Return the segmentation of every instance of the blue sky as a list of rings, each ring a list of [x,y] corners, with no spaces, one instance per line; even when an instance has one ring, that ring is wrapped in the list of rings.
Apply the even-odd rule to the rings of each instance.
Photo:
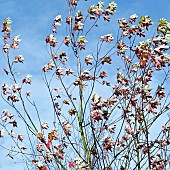
[[[53,19],[57,14],[61,14],[65,20],[67,12],[67,8],[65,0],[31,0],[27,1],[23,0],[0,0],[1,7],[0,12],[0,22],[2,23],[5,18],[9,17],[13,20],[12,27],[13,32],[11,36],[21,35],[21,41],[19,53],[25,57],[25,64],[19,69],[25,74],[29,73],[33,75],[33,82],[34,87],[32,90],[35,95],[37,100],[40,98],[47,100],[47,93],[43,91],[40,96],[40,84],[42,84],[42,79],[40,74],[42,66],[48,62],[49,58],[48,54],[46,50],[45,38],[49,34],[51,26]],[[117,11],[115,15],[114,23],[110,23],[111,27],[115,28],[117,24],[117,19],[122,17],[127,18],[132,14],[135,13],[139,16],[144,15],[150,15],[155,24],[160,18],[167,18],[168,21],[170,21],[170,5],[169,0],[127,0],[118,0],[115,1],[118,5]],[[0,149],[0,170],[7,170],[11,169],[15,170],[19,168],[23,170],[23,166],[19,164],[14,164],[11,160],[6,158],[6,153]],[[3,72],[4,62],[1,56],[0,82],[1,86],[4,83],[5,79]],[[96,3],[96,0],[89,0],[86,4],[83,0],[82,4],[80,7],[81,9],[87,7]],[[39,100],[37,102],[40,108],[40,112],[42,109],[43,111],[47,109]],[[0,98],[0,110],[1,110],[7,107]],[[58,36],[58,39],[65,35],[65,29],[63,29]],[[3,44],[1,37],[0,42],[1,49]],[[3,144],[4,141],[0,139],[0,144]],[[106,32],[110,28],[105,27]],[[106,3],[111,2],[106,0],[104,2]],[[97,31],[94,37],[99,33]],[[41,86],[43,89],[43,84]]]

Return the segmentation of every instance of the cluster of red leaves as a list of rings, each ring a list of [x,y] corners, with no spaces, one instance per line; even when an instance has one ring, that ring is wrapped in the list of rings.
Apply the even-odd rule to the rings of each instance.
[[[170,29],[168,23],[164,20],[160,21],[158,25],[158,35],[151,40],[139,42],[137,46],[128,46],[123,39],[127,37],[130,39],[134,36],[145,37],[145,31],[153,24],[149,16],[142,16],[137,25],[130,25],[137,21],[137,15],[135,14],[130,16],[129,21],[124,18],[118,20],[119,27],[122,32],[121,37],[115,46],[116,50],[118,56],[122,57],[126,71],[119,69],[116,78],[117,83],[113,87],[110,97],[104,99],[96,93],[92,96],[90,106],[90,119],[87,128],[90,124],[93,134],[94,144],[98,146],[90,151],[97,161],[101,159],[109,159],[108,153],[120,148],[124,150],[127,145],[134,139],[135,143],[130,152],[141,152],[145,154],[149,153],[149,149],[156,147],[165,148],[170,144],[170,140],[166,137],[152,141],[144,141],[136,142],[136,139],[142,137],[146,138],[149,132],[145,124],[147,116],[154,117],[159,116],[159,106],[161,101],[165,96],[163,85],[158,85],[154,96],[150,87],[150,83],[152,79],[154,69],[159,71],[165,67],[170,65],[170,56],[164,53],[169,50],[168,40]],[[51,59],[43,68],[44,75],[51,70],[55,69],[54,75],[56,75],[58,80],[63,84],[63,78],[72,75],[76,77],[72,83],[77,86],[82,90],[87,86],[88,81],[102,80],[101,85],[111,86],[111,80],[107,81],[102,79],[107,77],[108,73],[100,70],[106,64],[112,64],[112,55],[106,55],[98,60],[98,57],[89,55],[85,57],[84,61],[88,67],[96,63],[96,70],[93,75],[88,71],[94,69],[88,69],[82,70],[76,75],[72,69],[67,67],[68,58],[65,52],[60,52],[58,56],[55,54],[51,54]],[[43,160],[43,164],[50,164],[55,159],[61,161],[65,159],[65,148],[67,148],[67,142],[65,142],[66,136],[72,147],[74,145],[71,140],[72,130],[73,125],[69,119],[60,122],[65,137],[60,138],[55,130],[45,133],[44,131],[49,129],[48,123],[41,123],[41,132],[37,132],[36,137],[38,141],[36,146],[36,150],[41,153]],[[78,55],[78,50],[85,50],[86,37],[81,34],[84,30],[84,25],[86,19],[81,11],[74,12],[76,15],[67,17],[66,22],[69,27],[69,31],[73,33],[69,36],[65,36],[61,44],[65,44],[67,46],[71,45],[79,65],[81,59]],[[68,97],[63,99],[60,95],[51,97],[57,117],[61,116],[62,108],[64,106],[68,107],[72,104],[74,108],[68,110],[69,116],[73,116],[82,117],[74,105],[76,98],[69,94],[70,89],[63,85]],[[114,2],[110,2],[107,8],[104,9],[104,2],[100,1],[97,5],[93,5],[88,10],[91,20],[96,18],[96,22],[102,15],[105,21],[110,21],[110,16],[114,14],[117,6]],[[9,53],[10,48],[17,49],[21,40],[19,36],[14,37],[10,45],[7,44],[11,31],[11,21],[9,18],[3,21],[4,43],[3,49],[4,53]],[[7,101],[13,103],[19,101],[22,87],[15,83],[11,86],[4,84],[2,88],[3,95],[7,95]],[[113,122],[109,124],[109,119],[113,112],[115,106],[122,111],[121,119],[126,122],[126,126],[122,126],[122,133],[118,135],[117,139],[113,141],[116,126]],[[62,21],[61,14],[54,18],[52,33],[45,38],[46,43],[50,45],[50,49],[57,46],[57,42],[54,33],[57,33],[57,29]],[[155,170],[162,170],[168,162],[158,154],[156,156],[150,155],[151,167]],[[75,160],[68,163],[68,168],[83,169],[89,170],[88,163],[81,158],[75,158]],[[114,39],[113,34],[107,34],[99,38],[102,45],[104,42],[111,43]],[[13,115],[3,111],[1,118],[4,123],[9,119],[13,119]],[[48,168],[41,164],[38,159],[31,161],[41,170],[45,170]],[[25,59],[20,55],[15,56],[14,63],[22,63]],[[31,84],[31,76],[27,75],[22,81],[22,84]],[[70,0],[68,4],[75,7],[77,5],[78,1],[74,0]],[[162,130],[163,134],[169,133],[169,126],[164,126]],[[136,56],[136,60],[134,64],[134,57],[125,54],[128,50]],[[17,138],[21,143],[24,139],[24,135],[19,134]],[[17,127],[17,123],[14,119],[8,123],[13,125],[13,127]],[[103,138],[100,138],[106,130],[109,134]],[[54,91],[58,93],[61,92],[61,88],[54,88]],[[0,137],[4,137],[4,128],[0,132]],[[123,159],[129,159],[128,155],[122,155]],[[10,73],[7,69],[3,69],[6,75]],[[86,132],[86,125],[81,127],[81,136],[84,126]],[[83,142],[85,148],[90,148],[90,143],[86,146]],[[169,110],[168,105],[162,109]],[[109,170],[110,168],[104,166],[104,170]],[[62,98],[61,105],[58,99]],[[101,64],[101,68],[97,69],[99,64]],[[124,169],[123,164],[120,169]],[[101,150],[101,156],[99,151],[97,150]],[[59,143],[55,144],[56,140]],[[26,147],[21,148],[26,150]],[[12,131],[10,135],[13,135]],[[99,139],[99,141],[94,140]]]

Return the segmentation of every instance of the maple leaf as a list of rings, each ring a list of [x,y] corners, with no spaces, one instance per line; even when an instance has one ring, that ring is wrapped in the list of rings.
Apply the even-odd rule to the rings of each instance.
[[[49,150],[52,144],[52,141],[49,140],[46,145],[46,146]]]
[[[69,162],[68,166],[69,168],[73,168],[74,166],[73,162]]]

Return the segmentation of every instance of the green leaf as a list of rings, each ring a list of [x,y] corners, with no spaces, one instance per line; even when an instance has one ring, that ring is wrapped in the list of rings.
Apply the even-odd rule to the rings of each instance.
[[[166,27],[165,26],[161,26],[157,28],[158,35],[159,34],[161,33],[165,35],[166,33]]]
[[[162,18],[158,21],[158,25],[161,26],[166,24],[167,23],[166,19]]]
[[[170,34],[166,34],[165,39],[166,42],[169,43],[170,43]]]
[[[166,28],[167,26],[167,30],[170,30],[170,23],[167,23]]]

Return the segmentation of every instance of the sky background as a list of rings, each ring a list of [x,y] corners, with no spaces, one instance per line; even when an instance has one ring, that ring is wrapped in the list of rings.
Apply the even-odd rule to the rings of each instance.
[[[33,85],[32,93],[37,97],[37,103],[40,107],[40,111],[43,110],[47,110],[46,106],[41,102],[47,99],[46,92],[40,90],[46,87],[42,83],[42,79],[40,74],[43,66],[49,61],[49,57],[46,49],[45,38],[49,34],[50,30],[53,20],[56,15],[62,14],[64,21],[67,13],[67,5],[65,0],[28,0],[30,1],[22,0],[0,0],[0,22],[2,23],[5,18],[9,17],[13,20],[12,27],[13,32],[12,37],[16,35],[21,35],[22,40],[19,47],[20,48],[19,53],[25,57],[25,63],[23,67],[22,65],[19,71],[26,75],[28,73],[33,75]],[[136,13],[139,17],[142,15],[149,15],[155,24],[160,18],[165,18],[170,22],[170,5],[169,0],[118,0],[115,1],[118,5],[117,11],[114,16],[115,19],[113,23],[110,23],[111,28],[117,28],[117,19],[122,17],[127,18],[132,14]],[[10,160],[10,158],[6,158],[7,153],[0,149],[0,170],[12,170],[23,169],[23,165],[17,163],[16,165],[13,160]],[[1,57],[0,64],[1,64],[0,71],[0,86],[5,82],[6,77],[4,77],[3,69],[5,64],[1,52],[0,57]],[[89,0],[85,4],[84,0],[79,8],[86,8],[90,5],[96,4],[98,2],[95,0]],[[62,36],[65,36],[65,28],[59,32],[61,33],[56,38],[60,40]],[[0,109],[2,110],[7,107],[0,97]],[[109,34],[111,29],[104,26],[105,33],[109,29]],[[0,42],[0,47],[3,48],[3,42],[1,37]],[[100,32],[95,32],[97,33],[90,38],[95,38]],[[0,145],[7,141],[0,139]],[[111,1],[104,0],[106,4]],[[38,100],[39,98],[44,100]]]

